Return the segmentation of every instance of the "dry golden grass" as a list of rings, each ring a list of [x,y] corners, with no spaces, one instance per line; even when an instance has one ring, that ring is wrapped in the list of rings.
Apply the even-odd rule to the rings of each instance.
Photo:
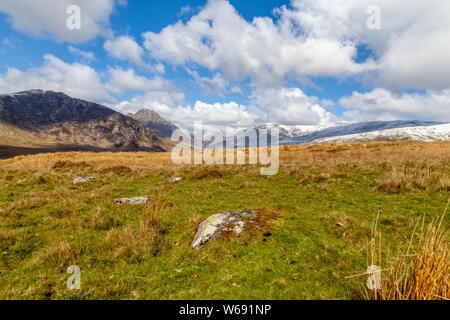
[[[201,169],[194,171],[192,178],[200,180],[202,179],[213,178],[221,178],[223,175],[223,171],[218,168],[212,167],[208,167],[210,168]]]
[[[161,221],[161,214],[167,218],[167,213],[168,213],[166,201],[159,198],[152,198],[147,204],[140,222],[138,226],[127,226],[110,230],[107,235],[107,241],[114,250],[114,257],[117,258],[126,257],[132,259],[144,259],[158,254],[164,244],[161,235],[164,230]]]
[[[62,271],[68,266],[75,264],[79,257],[81,253],[81,248],[77,244],[69,243],[66,239],[48,248],[42,255],[38,256],[35,261],[37,264],[44,263],[55,267]]]
[[[395,165],[379,179],[377,189],[384,192],[392,192],[407,191],[415,188],[418,189],[427,189],[431,186],[437,187],[440,191],[446,191],[450,190],[450,172],[448,167],[437,166],[424,162],[422,163],[408,163]]]
[[[430,164],[450,159],[450,142],[436,142],[432,143],[408,142],[379,142],[346,144],[342,143],[324,144],[309,146],[285,146],[280,148],[280,160],[283,166],[294,168],[300,166],[324,166],[344,164],[389,163],[396,164],[407,161],[425,162]],[[148,153],[144,152],[128,153],[111,153],[70,152],[66,153],[42,154],[17,157],[0,161],[0,169],[7,170],[50,170],[57,162],[77,164],[81,163],[101,169],[124,166],[134,169],[143,168],[176,168],[182,167],[186,165],[173,165],[171,158],[171,153]],[[250,150],[246,150],[247,155]]]
[[[404,251],[399,253],[397,257],[387,262],[380,272],[381,281],[379,290],[368,290],[367,297],[372,300],[450,300],[450,245],[447,231],[443,227],[444,218],[447,213],[450,202],[450,198],[442,218],[433,220],[430,224],[425,225],[424,219],[421,220],[420,227],[417,227],[408,243],[407,247]],[[369,250],[370,254],[370,263],[372,266],[381,264],[381,236],[377,238],[376,223],[374,224],[373,237]],[[416,229],[420,229],[417,237],[416,233]]]

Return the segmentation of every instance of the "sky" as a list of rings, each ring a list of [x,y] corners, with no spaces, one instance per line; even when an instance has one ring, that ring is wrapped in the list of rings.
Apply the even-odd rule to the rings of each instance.
[[[315,125],[345,121],[416,120],[450,121],[450,0],[258,0],[192,0],[152,1],[130,0],[0,0],[0,94],[32,89],[61,91],[71,96],[99,103],[126,114],[145,108],[154,110],[182,128],[190,129],[201,119],[206,127],[245,128],[269,122],[291,125]]]

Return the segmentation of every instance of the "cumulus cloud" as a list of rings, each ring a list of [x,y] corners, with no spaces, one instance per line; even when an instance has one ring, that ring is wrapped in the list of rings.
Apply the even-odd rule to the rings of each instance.
[[[263,89],[257,89],[253,94],[253,102],[261,108],[266,114],[266,121],[271,122],[278,122],[282,124],[309,125],[313,125],[329,123],[337,120],[337,117],[332,114],[320,105],[317,98],[308,96],[299,88],[267,88]]]
[[[169,92],[179,90],[169,81],[160,77],[156,77],[152,79],[136,74],[135,70],[130,68],[129,69],[115,68],[108,68],[109,80],[107,86],[110,91],[119,94],[129,89],[134,90],[144,91],[155,90],[163,90]]]
[[[144,34],[145,46],[152,56],[176,65],[194,63],[215,71],[221,71],[229,81],[249,76],[253,81],[267,85],[280,85],[287,76],[303,82],[308,77],[332,76],[337,77],[360,74],[377,86],[395,89],[444,89],[450,87],[450,58],[450,42],[448,38],[450,31],[450,2],[445,0],[400,0],[396,1],[386,0],[292,0],[290,5],[276,9],[277,20],[266,17],[256,17],[250,22],[240,16],[227,0],[210,0],[204,8],[186,22],[180,21],[165,28],[160,33],[148,32]],[[366,26],[370,15],[367,10],[372,5],[381,9],[381,30],[371,30]],[[358,50],[363,46],[371,50],[373,58],[359,63],[355,62]]]
[[[21,0],[2,0],[0,3],[0,12],[7,14],[13,28],[19,31],[38,37],[49,37],[61,41],[73,43],[81,43],[92,39],[99,35],[104,35],[108,33],[109,17],[113,12],[115,0],[98,0],[94,1],[88,0],[41,0],[37,1]],[[67,12],[67,8],[72,5],[78,5],[81,10],[81,29],[76,29],[72,30],[67,27],[67,19],[71,16]]]
[[[114,57],[120,60],[124,60],[141,67],[151,72],[162,74],[165,73],[165,68],[163,64],[159,63],[155,65],[150,65],[144,62],[143,58],[144,50],[132,37],[128,36],[120,36],[115,38],[106,40],[104,44],[104,48],[110,56]]]
[[[200,76],[199,73],[193,70],[187,69],[187,71],[193,78],[196,85],[203,89],[204,92],[209,95],[216,95],[223,96],[227,89],[229,82],[225,79],[223,77],[218,71],[212,78],[204,77]]]
[[[104,43],[104,47],[107,52],[112,56],[118,59],[123,60],[127,60],[137,65],[142,66],[146,66],[142,58],[144,51],[139,45],[132,37],[126,36],[120,36],[114,39],[108,40]]]
[[[355,92],[350,96],[341,98],[340,103],[343,107],[351,109],[344,113],[344,117],[353,120],[387,120],[410,119],[425,119],[443,121],[450,121],[450,90],[428,90],[424,93],[394,93],[385,89],[378,88],[366,93]]]
[[[24,71],[19,70],[15,68],[8,68],[6,72],[0,76],[0,92],[9,93],[24,90],[37,89],[41,89],[60,91],[72,96],[93,101],[104,101],[115,102],[114,98],[112,97],[102,81],[100,75],[91,67],[78,63],[69,64],[49,54],[44,56],[45,63],[42,66]]]
[[[365,45],[374,52],[377,65],[376,71],[372,75],[372,82],[378,85],[395,89],[444,89],[450,87],[450,60],[446,57],[450,56],[450,43],[447,38],[450,33],[450,2],[445,0],[399,0],[395,1],[385,0],[356,0],[352,1],[344,0],[335,1],[321,0],[292,0],[292,10],[284,7],[280,10],[282,16],[297,22],[309,37],[315,37],[333,39],[342,43],[350,41],[359,45]],[[381,11],[381,30],[372,30],[367,27],[367,7],[376,5]]]
[[[355,44],[349,41],[340,41],[330,37],[323,37],[310,33],[304,33],[292,19],[281,11],[280,19],[276,22],[268,17],[258,17],[249,22],[239,15],[235,9],[228,1],[220,0],[209,1],[201,11],[185,23],[181,21],[175,24],[168,26],[159,33],[148,32],[143,35],[145,40],[144,45],[153,57],[170,62],[175,65],[183,65],[193,62],[211,70],[220,70],[228,79],[235,80],[245,77],[250,77],[256,82],[266,84],[280,84],[286,76],[290,74],[300,78],[306,76],[322,76],[326,75],[341,76],[358,73],[375,67],[371,62],[357,63],[353,60],[357,52]]]

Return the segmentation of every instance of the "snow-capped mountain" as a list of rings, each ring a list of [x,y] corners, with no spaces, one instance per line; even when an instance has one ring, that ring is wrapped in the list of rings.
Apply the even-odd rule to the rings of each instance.
[[[428,141],[437,141],[450,140],[450,124],[442,122],[410,121],[375,121],[373,122],[343,122],[331,124],[312,126],[293,125],[289,126],[272,123],[259,126],[254,129],[259,130],[268,130],[276,128],[280,129],[280,145],[298,145],[327,142],[346,142],[359,141],[382,140],[397,140]]]

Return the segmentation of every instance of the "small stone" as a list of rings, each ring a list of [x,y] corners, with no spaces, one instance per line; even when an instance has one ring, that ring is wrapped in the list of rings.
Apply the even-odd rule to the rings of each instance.
[[[148,203],[149,199],[148,197],[136,197],[132,198],[126,198],[114,199],[113,201],[117,204],[121,205],[125,204],[134,205],[140,205]]]
[[[164,180],[167,182],[172,182],[170,183],[181,182],[182,180],[182,178],[178,177],[174,178],[169,178]]]
[[[259,215],[254,211],[238,211],[236,212],[229,212],[213,215],[199,225],[195,238],[191,245],[192,249],[197,249],[204,245],[211,240],[217,239],[230,232],[238,235],[243,232],[247,222],[256,221]]]
[[[87,177],[83,178],[79,177],[80,178],[77,178],[73,180],[73,184],[76,184],[88,182],[93,180],[95,178],[91,177]]]

